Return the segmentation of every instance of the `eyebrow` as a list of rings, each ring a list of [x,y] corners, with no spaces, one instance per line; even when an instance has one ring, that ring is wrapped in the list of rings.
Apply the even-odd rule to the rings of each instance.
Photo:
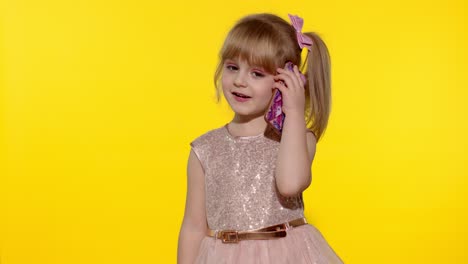
[[[236,63],[237,65],[238,62],[234,60],[230,59],[226,59],[225,62],[226,63]]]

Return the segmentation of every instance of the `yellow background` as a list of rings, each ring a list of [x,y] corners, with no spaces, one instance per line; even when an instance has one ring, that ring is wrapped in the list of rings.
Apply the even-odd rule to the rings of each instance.
[[[228,122],[232,115],[226,103],[215,104],[212,78],[217,60],[217,53],[228,30],[239,17],[253,12],[274,12],[287,19],[287,12],[305,17],[304,30],[318,32],[328,44],[332,60],[332,114],[324,138],[318,143],[313,168],[313,183],[305,193],[306,216],[323,234],[330,244],[346,263],[468,263],[468,255],[467,112],[467,7],[465,1],[289,1],[123,1],[2,0],[0,4],[0,112],[1,163],[0,190],[0,255],[2,264],[35,263],[175,263],[178,233],[183,215],[186,187],[186,167],[190,141],[205,132]]]

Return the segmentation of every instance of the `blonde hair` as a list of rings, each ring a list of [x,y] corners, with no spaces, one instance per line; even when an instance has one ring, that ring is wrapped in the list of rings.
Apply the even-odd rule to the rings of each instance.
[[[250,15],[239,20],[229,32],[219,53],[220,59],[214,77],[217,101],[219,102],[221,90],[219,84],[222,73],[224,62],[228,59],[238,58],[246,61],[251,65],[262,66],[268,73],[276,75],[276,68],[283,67],[286,61],[290,61],[299,66],[302,65],[301,58],[301,50],[298,43],[295,30],[290,23],[273,14],[263,13]],[[307,67],[304,73],[308,79],[305,88],[306,103],[304,113],[307,126],[314,134],[318,142],[327,127],[331,109],[331,93],[330,60],[328,49],[322,39],[315,32],[302,32],[312,39],[313,43],[307,57]]]

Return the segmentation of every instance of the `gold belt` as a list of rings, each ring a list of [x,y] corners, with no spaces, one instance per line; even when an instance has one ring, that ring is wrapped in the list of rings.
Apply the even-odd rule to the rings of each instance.
[[[237,243],[241,240],[255,240],[270,239],[277,238],[286,237],[286,230],[290,227],[295,227],[307,224],[306,218],[300,218],[288,222],[267,227],[263,228],[245,231],[227,230],[218,231],[214,230],[208,229],[207,235],[219,239],[221,239],[223,243]]]

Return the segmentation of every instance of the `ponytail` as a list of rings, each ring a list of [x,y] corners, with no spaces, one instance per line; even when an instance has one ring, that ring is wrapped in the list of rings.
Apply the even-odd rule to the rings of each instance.
[[[317,142],[318,142],[327,127],[331,109],[331,85],[330,56],[327,47],[322,39],[314,32],[303,33],[311,38],[313,42],[311,49],[308,53],[306,58],[307,68],[305,74],[307,76],[306,93],[306,105],[305,114],[307,127],[315,134]]]

